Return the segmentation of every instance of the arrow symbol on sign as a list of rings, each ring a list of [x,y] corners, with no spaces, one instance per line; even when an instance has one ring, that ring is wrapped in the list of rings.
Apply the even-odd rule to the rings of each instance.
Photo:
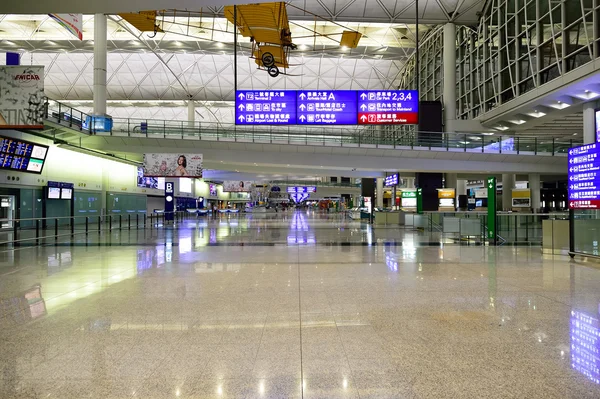
[[[301,100],[305,100],[306,99],[306,95],[303,93],[302,92],[299,96]]]
[[[367,118],[364,114],[361,118],[361,121],[364,122],[368,119]]]
[[[241,100],[245,99],[245,95],[242,93],[241,92],[238,96],[240,100]]]
[[[574,179],[574,177],[572,176],[568,179],[571,181],[575,180]]]
[[[570,204],[570,207],[574,207],[574,203],[572,201]]]
[[[238,108],[242,111],[246,108],[245,107],[242,103]]]
[[[304,104],[301,104],[299,108],[303,111],[307,108],[306,107]]]
[[[240,122],[243,122],[245,119],[245,117],[243,116],[241,116],[238,118]]]
[[[365,111],[367,108],[368,107],[364,104],[362,105],[361,106],[361,110]]]
[[[568,161],[570,162],[569,163],[571,164],[575,161],[572,159]]]
[[[301,115],[299,119],[300,119],[303,123],[306,119],[304,115]]]
[[[367,96],[365,93],[362,93],[360,97],[361,97],[362,100],[365,100]]]
[[[573,155],[573,150],[570,150],[569,153],[571,155]]]

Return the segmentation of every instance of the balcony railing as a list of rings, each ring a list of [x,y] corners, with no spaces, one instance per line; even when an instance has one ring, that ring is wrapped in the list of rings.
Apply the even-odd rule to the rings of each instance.
[[[49,100],[47,104],[46,113],[46,121],[65,126],[89,135],[107,135],[123,137],[138,137],[250,143],[263,143],[343,147],[358,147],[413,150],[427,150],[495,154],[518,154],[527,155],[566,156],[569,148],[582,144],[582,140],[575,138],[548,138],[506,135],[490,133],[407,132],[391,126],[345,126],[341,127],[327,126],[238,126],[234,124],[217,122],[198,122],[176,121],[130,118],[112,118],[112,126],[108,129],[96,128],[97,122],[104,119],[95,117],[56,101]]]

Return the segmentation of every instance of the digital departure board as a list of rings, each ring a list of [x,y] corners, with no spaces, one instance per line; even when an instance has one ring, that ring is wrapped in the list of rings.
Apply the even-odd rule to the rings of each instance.
[[[49,147],[47,146],[18,139],[0,136],[0,169],[6,169],[10,170],[40,174],[42,171]]]

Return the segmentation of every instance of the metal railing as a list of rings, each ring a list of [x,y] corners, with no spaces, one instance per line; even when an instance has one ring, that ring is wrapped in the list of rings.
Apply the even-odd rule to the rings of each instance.
[[[499,244],[530,244],[541,245],[543,237],[542,221],[550,219],[568,219],[568,213],[561,212],[553,213],[503,213],[499,212],[497,215],[497,235],[499,240]],[[470,236],[482,242],[487,241],[487,212],[464,211],[462,212],[425,212],[424,214],[427,218],[426,228],[431,232],[440,232],[443,234],[451,234],[461,238],[465,236]],[[447,223],[446,218],[451,218],[458,222],[462,219],[473,219],[477,220],[466,233],[463,229],[461,232],[462,223]],[[479,226],[477,234],[472,234],[472,227],[476,225]]]
[[[46,107],[46,120],[89,135],[105,135],[131,137],[137,137],[254,143],[266,143],[300,145],[383,148],[483,153],[489,154],[566,155],[569,148],[582,144],[582,140],[575,138],[547,138],[481,133],[407,132],[392,126],[379,127],[375,126],[344,126],[340,127],[324,126],[237,126],[231,123],[174,121],[131,118],[112,118],[112,127],[107,131],[101,128],[97,130],[95,121],[100,119],[56,101],[48,100]]]
[[[77,235],[88,235],[95,232],[99,233],[124,230],[133,230],[158,228],[166,224],[168,213],[159,213],[147,215],[146,213],[129,213],[125,215],[112,215],[58,217],[13,219],[5,222],[10,222],[12,227],[0,231],[0,246],[10,244],[16,247],[24,243],[34,243],[35,245],[55,243],[62,237],[73,237]],[[187,212],[181,211],[171,212],[175,223],[191,217]]]

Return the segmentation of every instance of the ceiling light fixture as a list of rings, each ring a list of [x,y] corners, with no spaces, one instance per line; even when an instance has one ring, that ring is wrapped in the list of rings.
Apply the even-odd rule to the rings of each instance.
[[[551,107],[559,110],[567,108],[571,105],[570,104],[560,101],[556,101],[558,102],[548,105]]]
[[[536,110],[535,110],[531,113],[526,114],[528,115],[537,118],[538,118],[542,117],[546,115],[546,113]]]
[[[501,131],[505,131],[509,129],[508,127],[501,125],[498,126],[494,128]]]
[[[225,45],[221,42],[217,42],[216,45],[218,48],[223,48],[224,46]]]
[[[511,120],[508,122],[514,123],[512,124],[520,125],[526,123],[526,121],[521,119],[517,119],[519,120]]]

